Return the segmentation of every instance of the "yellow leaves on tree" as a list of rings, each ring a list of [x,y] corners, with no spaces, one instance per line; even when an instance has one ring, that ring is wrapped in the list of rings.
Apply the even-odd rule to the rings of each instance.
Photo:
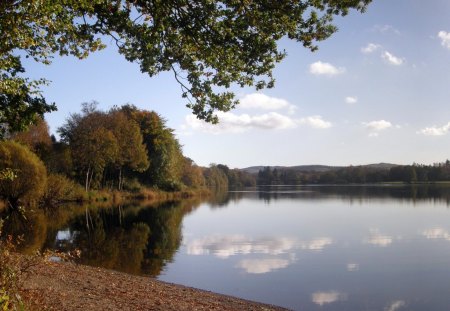
[[[2,141],[0,144],[0,171],[8,169],[14,171],[15,177],[0,180],[0,196],[7,201],[8,205],[12,208],[17,208],[24,203],[33,203],[39,200],[46,188],[47,178],[46,168],[40,159],[28,149],[18,143],[11,141]]]

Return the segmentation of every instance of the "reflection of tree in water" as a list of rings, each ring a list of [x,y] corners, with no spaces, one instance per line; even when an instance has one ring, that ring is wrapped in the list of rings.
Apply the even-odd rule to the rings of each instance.
[[[370,186],[351,186],[321,187],[312,187],[322,195],[332,195],[339,198],[352,201],[357,200],[365,201],[378,198],[385,198],[410,201],[433,200],[444,202],[448,205],[450,204],[450,188],[448,185],[430,184],[418,184],[414,185]]]
[[[224,191],[217,191],[213,192],[211,196],[208,198],[207,202],[211,208],[219,208],[228,206],[231,200],[232,201],[238,201],[243,197],[243,193],[238,191],[233,191],[229,192],[228,190]]]
[[[181,226],[184,215],[192,209],[188,206],[184,206],[179,203],[169,203],[157,208],[151,208],[143,209],[137,214],[137,219],[143,220],[148,224],[151,229],[151,233],[145,253],[145,259],[142,266],[142,270],[145,274],[149,274],[155,276],[159,274],[166,263],[171,261],[175,253],[180,246],[182,238],[182,226]]]
[[[280,187],[276,186],[258,186],[257,190],[258,192],[258,198],[268,203],[270,203],[271,198],[272,199],[277,200],[279,197],[279,192],[281,191]]]
[[[71,226],[71,232],[77,232],[73,236],[71,247],[80,249],[82,253],[79,263],[95,266],[99,266],[134,274],[143,274],[158,275],[166,263],[170,261],[180,245],[182,237],[181,232],[181,225],[184,215],[195,207],[192,201],[165,203],[158,206],[132,206],[107,209],[100,209],[93,211],[88,210],[85,216],[77,218]]]
[[[72,247],[80,249],[82,255],[80,259],[80,263],[95,266],[100,266],[105,268],[118,270],[130,273],[139,274],[140,270],[140,266],[144,256],[144,252],[150,232],[150,227],[146,224],[137,222],[121,227],[118,225],[119,217],[112,217],[108,210],[99,210],[89,214],[89,225],[84,221],[80,219],[71,227],[78,233],[74,236]]]
[[[54,244],[55,237],[60,228],[66,226],[69,221],[81,213],[81,209],[80,205],[65,205],[59,208],[26,210],[12,209],[0,213],[0,217],[4,222],[2,230],[5,236],[10,235],[17,241],[17,237],[23,239],[18,246],[18,250],[23,253],[30,254],[47,249],[49,246]]]
[[[172,202],[156,205],[134,205],[110,208],[90,206],[78,206],[72,207],[62,206],[58,209],[45,211],[39,210],[22,214],[17,210],[1,215],[5,220],[3,229],[4,233],[16,236],[23,235],[24,240],[19,249],[26,254],[47,249],[55,249],[61,251],[81,250],[81,258],[77,261],[83,264],[107,268],[134,274],[147,274],[155,276],[159,274],[167,262],[170,262],[180,246],[182,238],[182,221],[184,216],[198,206],[200,202],[193,200],[186,200],[178,202]]]
[[[426,184],[404,185],[400,184],[396,185],[381,185],[316,185],[294,186],[260,186],[256,188],[254,193],[248,193],[245,197],[268,201],[280,199],[325,199],[330,198],[334,199],[338,198],[349,202],[367,201],[384,198],[388,199],[409,200],[415,201],[426,200],[444,201],[448,205],[450,205],[450,185]]]
[[[13,236],[14,240],[17,241],[19,237],[23,240],[18,245],[17,250],[26,254],[31,254],[41,249],[45,242],[47,235],[47,229],[48,229],[46,217],[42,211],[32,211],[26,212],[16,209],[12,209],[1,214],[0,216],[4,221],[2,231],[4,236],[9,235]]]

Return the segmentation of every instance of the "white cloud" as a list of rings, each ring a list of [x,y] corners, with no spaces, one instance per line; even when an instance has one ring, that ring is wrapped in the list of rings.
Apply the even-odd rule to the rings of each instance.
[[[192,128],[192,129],[210,133],[220,133],[225,132],[240,133],[252,129],[265,129],[269,130],[278,129],[287,129],[296,127],[296,121],[287,116],[274,112],[252,116],[248,114],[243,114],[239,115],[229,112],[226,113],[220,112],[217,114],[219,118],[219,124],[211,124],[198,119],[193,115],[189,115],[185,117],[186,127]]]
[[[252,274],[261,274],[270,272],[274,270],[282,269],[288,267],[290,263],[288,259],[279,259],[273,258],[275,259],[245,259],[240,261],[237,265],[238,268],[244,269],[247,273]]]
[[[311,116],[299,119],[295,119],[285,115],[275,112],[270,112],[263,114],[256,115],[242,114],[236,114],[229,112],[226,113],[221,112],[217,113],[219,119],[219,124],[211,124],[198,119],[193,115],[189,115],[185,117],[185,124],[181,126],[182,131],[185,135],[190,134],[189,129],[215,134],[224,133],[241,133],[252,129],[273,130],[279,130],[295,128],[300,125],[305,125],[317,129],[326,129],[332,126],[332,123],[324,120],[321,116]]]
[[[398,300],[393,302],[384,309],[386,311],[394,311],[398,310],[403,307],[406,306],[406,302],[401,300]]]
[[[398,66],[402,65],[404,63],[404,59],[397,57],[389,52],[388,51],[384,51],[381,56],[387,63],[391,65]]]
[[[355,96],[348,96],[345,98],[345,102],[348,104],[354,104],[358,102],[358,98]]]
[[[248,109],[276,110],[287,108],[292,113],[296,108],[296,106],[290,104],[287,100],[275,97],[271,97],[261,93],[253,93],[244,96],[240,100],[239,108]]]
[[[324,119],[320,116],[308,116],[310,117],[303,118],[298,121],[299,124],[302,125],[306,125],[316,129],[326,129],[331,127],[333,123],[323,120]]]
[[[379,136],[381,131],[383,131],[392,128],[396,129],[400,129],[402,127],[399,125],[394,125],[390,122],[385,120],[375,120],[377,121],[366,122],[362,122],[362,125],[369,131],[370,131],[368,135],[370,137],[374,137],[374,138]]]
[[[391,65],[398,66],[402,65],[405,61],[405,59],[403,58],[398,57],[386,50],[382,50],[381,54],[381,58],[387,63]],[[364,47],[361,48],[361,52],[365,54],[370,54],[382,49],[384,48],[381,45],[372,43],[368,43],[368,45]]]
[[[441,40],[441,45],[447,48],[448,49],[450,49],[450,33],[445,31],[439,31],[438,36]]]
[[[441,136],[447,134],[450,130],[450,122],[445,125],[440,127],[433,126],[435,127],[428,127],[421,130],[416,133],[421,134],[429,136]]]
[[[337,291],[329,291],[325,292],[316,292],[312,294],[312,301],[316,304],[317,304],[321,306],[335,302],[339,301],[343,301],[347,300],[347,294],[342,293]]]
[[[387,25],[376,25],[373,27],[373,31],[379,32],[384,34],[387,33],[393,33],[397,35],[399,35],[402,33],[397,29],[395,28],[391,25],[385,24]]]
[[[368,43],[368,45],[362,48],[361,47],[361,52],[365,54],[369,54],[374,52],[381,48],[381,45],[372,43]]]
[[[389,121],[381,120],[377,120],[379,121],[363,122],[363,125],[368,129],[374,131],[379,131],[387,129],[392,127],[392,125]]]
[[[341,74],[345,72],[345,68],[341,67],[336,67],[329,63],[318,61],[316,62],[311,64],[309,68],[309,72],[312,74],[316,75],[320,75],[333,76]]]

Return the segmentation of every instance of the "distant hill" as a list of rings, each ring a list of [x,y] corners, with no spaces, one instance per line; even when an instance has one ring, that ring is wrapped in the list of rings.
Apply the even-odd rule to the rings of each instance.
[[[400,166],[396,164],[386,163],[379,163],[377,164],[373,164],[363,165],[363,167],[371,168],[376,169],[384,169],[388,170],[392,168],[393,167]]]
[[[338,166],[316,165],[301,165],[297,166],[268,166],[272,169],[285,170],[293,170],[299,172],[323,172],[341,169],[346,167],[344,166]],[[358,165],[354,167],[360,167],[358,166],[369,168],[371,169],[388,170],[393,167],[398,166],[397,164],[383,163],[376,163],[378,164]],[[253,166],[241,169],[239,170],[252,174],[256,174],[267,166]]]

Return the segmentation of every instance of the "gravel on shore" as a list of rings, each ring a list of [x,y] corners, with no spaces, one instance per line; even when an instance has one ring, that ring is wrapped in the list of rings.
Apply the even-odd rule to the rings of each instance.
[[[22,295],[33,310],[172,310],[176,311],[185,310],[287,310],[280,307],[253,302],[237,298],[160,281],[147,277],[135,276],[113,271],[70,263],[50,262],[43,262],[35,265],[30,273],[24,281],[21,290]]]

